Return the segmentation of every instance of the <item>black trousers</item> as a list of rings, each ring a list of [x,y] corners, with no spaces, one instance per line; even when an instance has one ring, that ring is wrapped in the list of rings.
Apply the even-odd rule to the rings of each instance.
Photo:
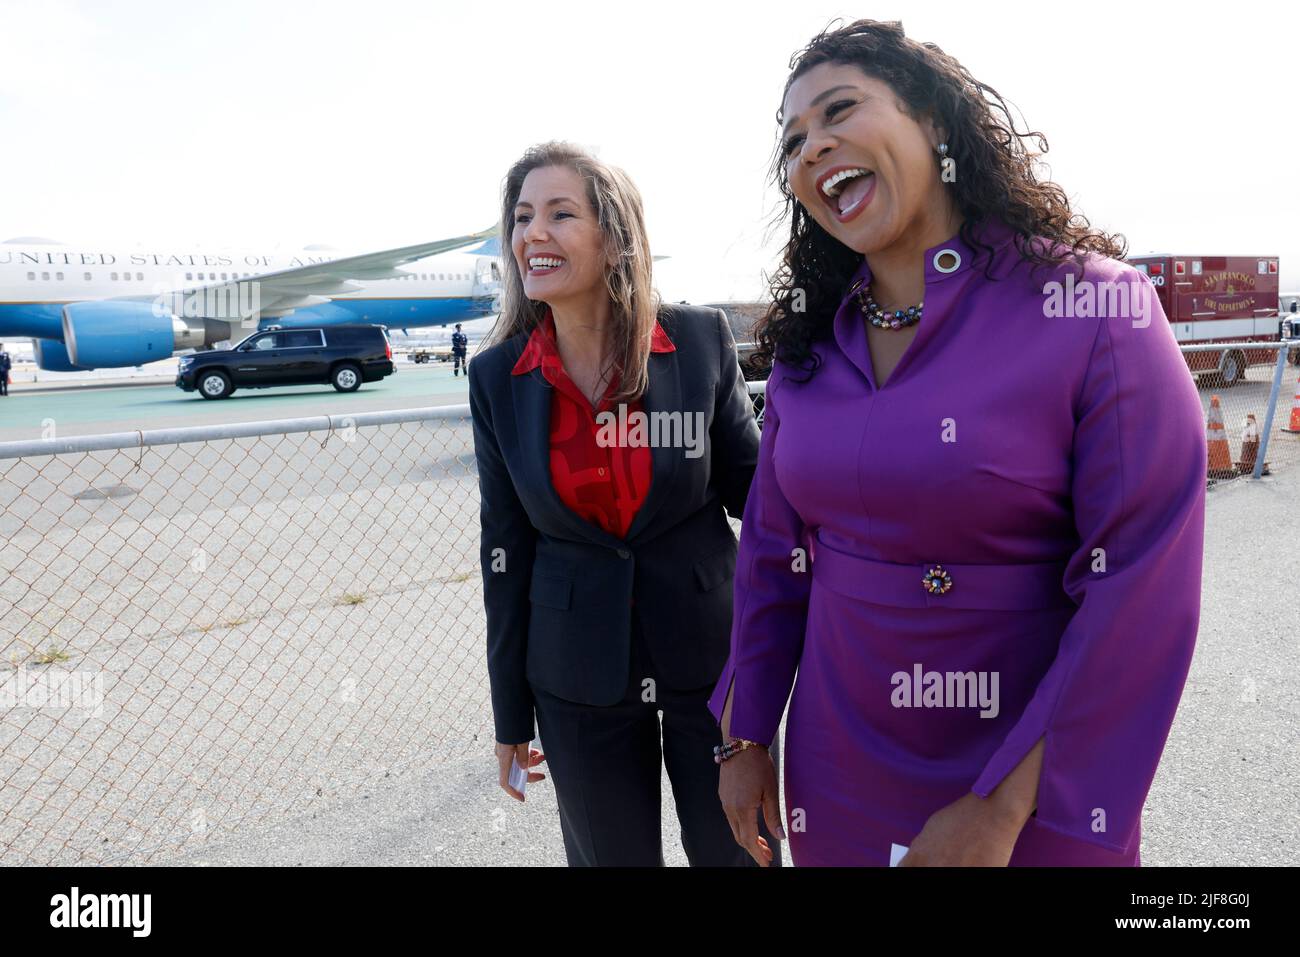
[[[4,372],[0,372],[0,395],[8,396],[8,373]]]
[[[453,352],[453,360],[454,376],[458,376],[461,368],[464,367],[467,375],[467,359],[465,353]]]
[[[661,683],[646,648],[639,622],[633,617],[630,672],[625,696],[617,705],[599,707],[570,702],[533,687],[541,747],[547,758],[544,766],[556,791],[566,855],[570,866],[663,866],[661,836],[661,772],[666,764],[679,820],[683,847],[691,866],[757,866],[746,850],[736,843],[718,797],[719,769],[711,749],[721,742],[720,732],[706,704],[713,686],[687,691],[671,690]],[[774,851],[773,865],[781,865],[780,847],[760,822],[760,831]],[[779,762],[779,751],[773,742],[773,760]]]

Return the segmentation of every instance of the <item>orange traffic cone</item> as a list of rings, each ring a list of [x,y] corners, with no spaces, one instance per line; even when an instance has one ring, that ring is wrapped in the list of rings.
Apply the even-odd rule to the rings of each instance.
[[[1243,432],[1241,458],[1237,464],[1238,472],[1242,474],[1253,473],[1258,458],[1260,443],[1259,428],[1254,413],[1249,413],[1246,417]],[[1264,462],[1260,475],[1270,475],[1269,462]]]
[[[1237,474],[1233,464],[1230,447],[1227,437],[1218,395],[1213,395],[1208,415],[1207,427],[1208,477],[1215,478],[1227,478]]]
[[[1288,425],[1283,431],[1294,433],[1300,433],[1300,378],[1298,378],[1295,396],[1290,414],[1290,420]]]

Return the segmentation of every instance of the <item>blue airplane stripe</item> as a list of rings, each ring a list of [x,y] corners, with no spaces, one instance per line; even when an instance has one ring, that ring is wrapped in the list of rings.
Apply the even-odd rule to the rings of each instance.
[[[490,299],[456,297],[437,299],[341,299],[298,309],[285,317],[262,319],[261,327],[276,325],[290,327],[357,322],[374,322],[402,328],[415,328],[444,325],[460,321],[467,321],[492,314]],[[0,337],[38,338],[62,341],[62,303],[0,303]],[[236,339],[247,334],[236,332]]]

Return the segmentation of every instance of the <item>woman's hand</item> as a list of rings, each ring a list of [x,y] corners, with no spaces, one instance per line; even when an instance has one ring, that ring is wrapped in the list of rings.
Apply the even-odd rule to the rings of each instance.
[[[521,768],[529,769],[545,761],[545,756],[541,751],[530,747],[530,741],[514,745],[498,743],[494,746],[499,766],[499,784],[509,795],[521,802],[525,801],[525,795],[509,785],[509,777],[513,762],[517,761]],[[528,770],[527,783],[531,783],[545,779],[544,774]]]
[[[1007,866],[1016,842],[1028,815],[1009,808],[1003,803],[968,792],[956,801],[940,809],[930,816],[922,830],[914,839],[898,866]]]
[[[781,840],[785,839],[778,799],[778,784],[773,762],[766,748],[749,747],[722,763],[720,767],[719,796],[737,843],[744,847],[761,867],[769,866],[774,854],[766,841],[758,832],[757,816],[760,807],[769,832]]]

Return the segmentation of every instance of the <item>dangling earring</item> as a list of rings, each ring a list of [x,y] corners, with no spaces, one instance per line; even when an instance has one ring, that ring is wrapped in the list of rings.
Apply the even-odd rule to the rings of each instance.
[[[940,143],[936,149],[938,156],[941,166],[946,157],[948,150],[948,145],[945,143]]]

